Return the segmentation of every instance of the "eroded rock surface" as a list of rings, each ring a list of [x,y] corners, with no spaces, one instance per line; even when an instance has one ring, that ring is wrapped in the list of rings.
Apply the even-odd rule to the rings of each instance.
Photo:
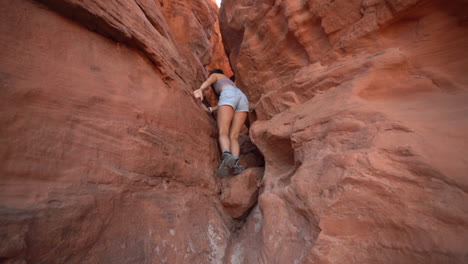
[[[229,238],[230,218],[225,212],[218,198],[219,186],[213,174],[218,162],[215,123],[192,98],[191,93],[205,79],[205,66],[226,68],[227,65],[212,65],[225,59],[216,58],[220,38],[216,33],[217,8],[212,1],[147,1],[143,0],[127,1],[54,1],[6,0],[0,6],[0,31],[2,47],[0,51],[0,145],[0,263],[221,263]]]
[[[265,156],[266,168],[258,203],[229,247],[226,259],[229,263],[466,263],[468,236],[468,147],[466,139],[468,132],[468,79],[466,74],[468,38],[466,1],[394,1],[372,0],[360,1],[305,0],[253,1],[223,0],[220,16],[221,30],[238,83],[256,106],[253,115],[257,120],[250,129],[251,138]]]

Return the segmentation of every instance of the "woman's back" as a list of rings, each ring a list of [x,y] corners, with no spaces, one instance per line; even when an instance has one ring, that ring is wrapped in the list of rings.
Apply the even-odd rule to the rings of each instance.
[[[216,74],[217,81],[213,83],[213,84],[215,91],[218,95],[222,93],[221,92],[224,86],[229,85],[236,87],[235,86],[234,82],[233,82],[223,74]]]

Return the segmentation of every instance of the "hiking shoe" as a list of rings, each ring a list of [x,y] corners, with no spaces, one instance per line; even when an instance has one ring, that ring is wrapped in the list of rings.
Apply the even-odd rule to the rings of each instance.
[[[241,173],[245,170],[245,167],[244,167],[240,165],[239,164],[239,160],[238,158],[235,162],[234,166],[233,167],[233,174],[236,175],[237,175]]]
[[[222,155],[223,160],[218,168],[217,173],[216,173],[218,177],[224,177],[228,175],[229,174],[229,170],[235,165],[236,161],[236,160],[232,155],[231,153],[225,152]]]
[[[237,175],[243,172],[246,168],[240,165],[235,165],[233,168],[233,174],[236,175]]]

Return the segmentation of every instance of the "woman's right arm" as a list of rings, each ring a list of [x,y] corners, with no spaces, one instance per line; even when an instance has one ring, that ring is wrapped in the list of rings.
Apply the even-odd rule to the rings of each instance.
[[[212,84],[217,81],[217,78],[215,74],[213,74],[204,82],[203,82],[199,89],[195,90],[194,93],[193,92],[195,98],[198,99],[203,100],[203,92],[201,92]]]

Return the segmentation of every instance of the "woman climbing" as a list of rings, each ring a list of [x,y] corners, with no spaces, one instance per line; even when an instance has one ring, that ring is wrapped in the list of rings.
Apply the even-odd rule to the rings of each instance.
[[[246,168],[239,165],[240,146],[238,141],[239,133],[247,117],[249,110],[249,103],[246,96],[230,79],[226,77],[221,69],[214,69],[210,74],[207,80],[193,93],[195,98],[203,101],[203,90],[213,84],[215,92],[220,96],[218,106],[208,108],[209,113],[218,110],[217,119],[217,123],[219,131],[219,143],[222,153],[222,161],[217,171],[217,175],[220,177],[226,176],[232,168],[234,174],[238,174]]]

